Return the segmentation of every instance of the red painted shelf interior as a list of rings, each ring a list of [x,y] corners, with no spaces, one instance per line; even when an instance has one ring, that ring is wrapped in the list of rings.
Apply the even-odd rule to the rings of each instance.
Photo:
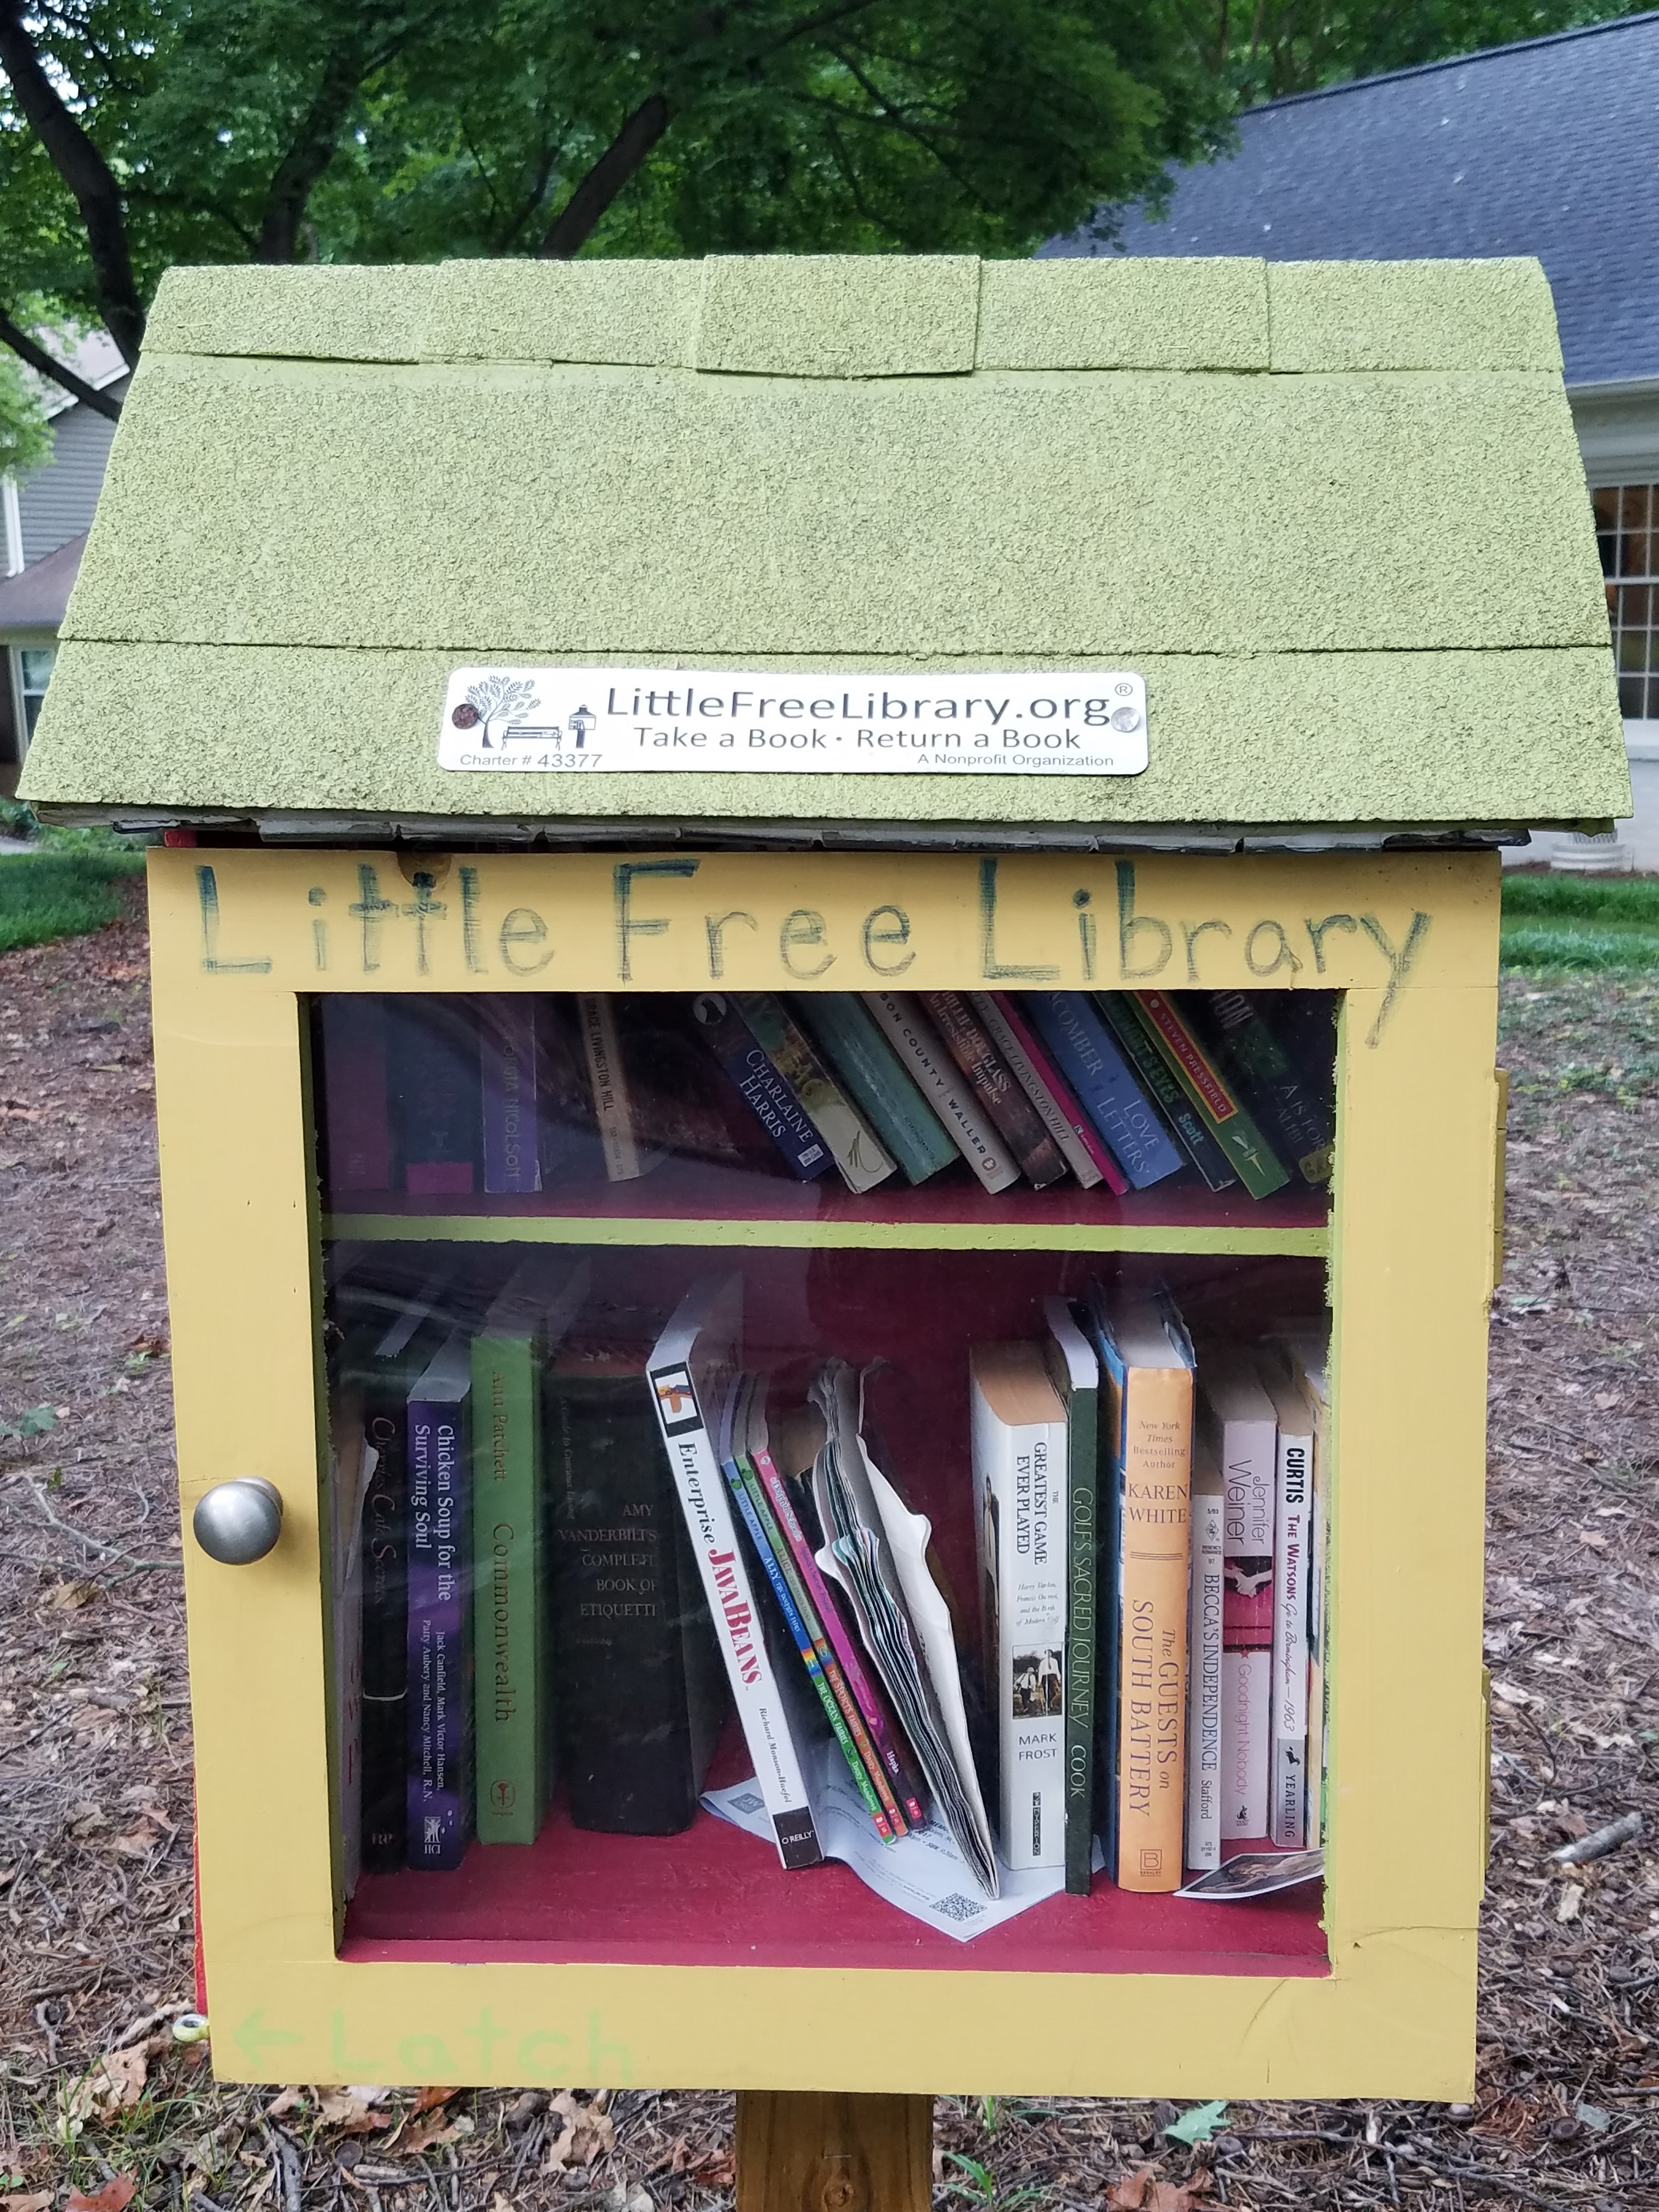
[[[935,1933],[878,1899],[838,1863],[788,1873],[771,1846],[705,1812],[678,1838],[629,1838],[580,1832],[556,1808],[534,1846],[473,1846],[462,1867],[450,1874],[364,1875],[349,1910],[341,1956],[349,1961],[536,1962],[1131,1973],[1140,1972],[1311,1976],[1328,1972],[1321,1886],[1310,1884],[1258,1902],[1219,1904],[1128,1893],[1097,1877],[1090,1898],[1057,1896],[967,1943]]]
[[[1007,1226],[1167,1227],[1175,1229],[1286,1231],[1324,1228],[1329,1218],[1328,1192],[1292,1186],[1265,1200],[1254,1200],[1239,1186],[1215,1194],[1192,1173],[1119,1198],[1101,1185],[1085,1192],[1072,1179],[1040,1191],[1024,1184],[992,1195],[963,1170],[949,1171],[915,1188],[893,1180],[860,1197],[830,1176],[811,1183],[674,1157],[641,1178],[617,1184],[587,1176],[566,1178],[532,1195],[420,1196],[372,1190],[332,1191],[325,1201],[332,1213],[459,1218],[641,1218]]]

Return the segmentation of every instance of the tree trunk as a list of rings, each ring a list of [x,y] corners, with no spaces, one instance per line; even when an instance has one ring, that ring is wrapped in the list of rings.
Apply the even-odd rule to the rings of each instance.
[[[932,2196],[933,2099],[925,2096],[803,2092],[743,2092],[738,2094],[736,2138],[736,2212],[930,2212]]]
[[[546,233],[538,251],[540,258],[567,258],[574,257],[626,183],[630,179],[668,126],[672,114],[665,96],[653,93],[629,115],[610,145],[581,179]]]

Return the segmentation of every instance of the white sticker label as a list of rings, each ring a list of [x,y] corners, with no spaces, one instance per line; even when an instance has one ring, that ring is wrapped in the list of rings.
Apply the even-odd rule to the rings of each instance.
[[[609,774],[657,771],[1133,775],[1149,763],[1145,678],[1130,672],[1000,672],[867,674],[572,666],[496,668],[459,667],[449,680],[438,745],[439,767],[461,772]]]

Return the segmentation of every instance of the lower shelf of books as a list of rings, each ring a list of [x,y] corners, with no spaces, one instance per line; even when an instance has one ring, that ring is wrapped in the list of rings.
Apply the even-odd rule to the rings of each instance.
[[[537,1962],[1268,1976],[1315,1976],[1328,1972],[1321,1884],[1310,1883],[1252,1901],[1220,1902],[1127,1893],[1098,1878],[1089,1897],[1052,1895],[1015,1918],[963,1942],[933,1929],[872,1894],[849,1867],[830,1862],[805,1870],[786,1870],[762,1842],[705,1811],[677,1838],[621,1837],[578,1830],[556,1805],[534,1844],[522,1848],[473,1846],[461,1866],[450,1873],[363,1875],[349,1911],[340,1956],[349,1961]],[[965,1933],[983,1908],[972,1887],[956,1895]]]

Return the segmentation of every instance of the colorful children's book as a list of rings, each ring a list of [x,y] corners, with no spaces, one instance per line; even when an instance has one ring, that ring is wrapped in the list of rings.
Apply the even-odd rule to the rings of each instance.
[[[448,1870],[460,1864],[474,1831],[473,1735],[468,1424],[471,1364],[467,1336],[453,1331],[410,1387],[407,1415],[409,1549],[408,1586],[408,1864],[422,1870]]]
[[[862,995],[871,1014],[917,1081],[956,1147],[988,1192],[997,1194],[1021,1180],[1018,1162],[995,1125],[981,1109],[970,1083],[962,1074],[916,1000],[904,993],[869,993]]]
[[[764,1633],[718,1453],[715,1424],[740,1364],[743,1281],[735,1275],[704,1278],[691,1287],[653,1348],[648,1371],[656,1419],[740,1720],[783,1865],[793,1869],[817,1864],[823,1855],[810,1799],[798,1723]]]
[[[911,1183],[916,1185],[956,1162],[958,1156],[951,1139],[860,997],[851,993],[799,994],[792,1001],[793,1010]]]
[[[1065,1689],[1066,1887],[1069,1893],[1088,1895],[1091,1887],[1098,1616],[1097,1588],[1100,1537],[1099,1517],[1099,1362],[1068,1300],[1053,1295],[1043,1301],[1048,1372],[1065,1411],[1066,1424],[1066,1590]]]
[[[1025,995],[1031,1021],[1134,1189],[1145,1188],[1181,1171],[1187,1164],[1089,993],[1041,990]]]
[[[1185,1803],[1189,1513],[1194,1419],[1194,1356],[1186,1330],[1168,1297],[1125,1287],[1095,1285],[1086,1314],[1103,1369],[1106,1485],[1112,1503],[1103,1551],[1112,1580],[1110,1609],[1103,1604],[1098,1795],[1108,1866],[1122,1888],[1146,1893],[1171,1893],[1181,1885]]]
[[[1039,1188],[1064,1179],[1068,1172],[1065,1158],[965,994],[938,991],[920,994],[921,1005],[983,1110],[999,1131],[1029,1181]]]
[[[586,1297],[589,1271],[586,1261],[571,1267],[540,1256],[524,1264],[487,1312],[471,1344],[472,1564],[476,1636],[474,1652],[476,1824],[479,1841],[489,1844],[530,1844],[539,1831],[553,1782],[556,1746],[550,1639],[547,1625],[547,1492],[542,1438],[541,1377],[549,1352],[559,1344]]]

